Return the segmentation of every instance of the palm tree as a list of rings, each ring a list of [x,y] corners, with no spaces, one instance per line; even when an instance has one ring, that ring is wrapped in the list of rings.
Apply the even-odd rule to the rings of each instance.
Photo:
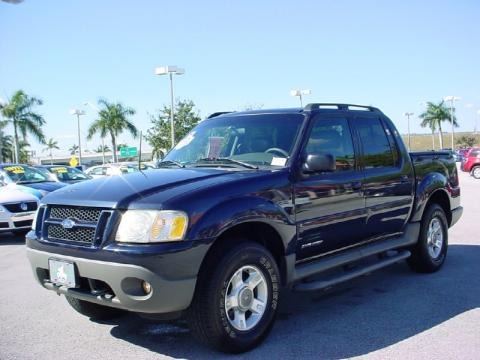
[[[128,144],[124,143],[121,143],[116,145],[116,150],[119,151],[120,151],[121,148],[125,148],[128,147]]]
[[[106,99],[101,99],[98,103],[100,107],[98,114],[99,118],[94,121],[88,130],[88,134],[87,139],[91,139],[95,133],[99,133],[102,138],[109,134],[112,142],[112,149],[116,149],[116,137],[125,130],[129,131],[135,139],[136,135],[137,137],[138,131],[134,124],[129,119],[129,117],[135,114],[135,110],[129,107],[125,107],[120,103],[109,103]],[[114,162],[118,162],[117,153],[113,151]]]
[[[0,154],[1,162],[12,162],[13,158],[13,137],[9,135],[4,135],[0,130]]]
[[[1,113],[6,120],[6,123],[12,123],[14,130],[14,146],[15,162],[19,161],[20,146],[19,145],[19,132],[22,136],[25,143],[28,132],[31,134],[41,143],[45,143],[45,137],[41,128],[46,123],[42,116],[34,112],[32,108],[37,105],[42,105],[42,101],[37,98],[29,96],[21,90],[17,90],[14,94],[9,102],[0,106]]]
[[[102,145],[99,145],[97,149],[94,151],[97,153],[109,152],[110,151],[110,147],[109,149],[108,145],[104,145],[102,148]]]
[[[79,150],[79,146],[75,144],[73,144],[71,148],[67,151],[69,151],[71,155],[75,155],[75,153]]]
[[[46,147],[41,151],[49,151],[49,155],[51,160],[51,165],[53,165],[53,161],[52,150],[55,149],[60,149],[58,146],[58,142],[56,141],[52,138],[50,138],[46,144]]]
[[[18,144],[19,150],[19,163],[27,163],[29,162],[30,152],[29,148],[30,144],[27,142],[23,140],[20,140]]]
[[[427,106],[426,111],[419,115],[419,118],[422,119],[421,126],[430,128],[433,136],[436,130],[438,129],[439,135],[440,148],[443,148],[443,143],[442,122],[446,121],[450,122],[452,121],[451,112],[449,108],[445,106],[444,101],[439,102],[441,103],[436,104],[432,102],[427,102]],[[453,125],[458,126],[455,115],[453,117]]]

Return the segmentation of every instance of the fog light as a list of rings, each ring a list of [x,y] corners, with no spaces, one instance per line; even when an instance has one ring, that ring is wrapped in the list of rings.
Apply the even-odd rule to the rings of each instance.
[[[145,281],[142,281],[141,284],[143,290],[146,295],[150,294],[152,289],[151,288],[151,284]]]

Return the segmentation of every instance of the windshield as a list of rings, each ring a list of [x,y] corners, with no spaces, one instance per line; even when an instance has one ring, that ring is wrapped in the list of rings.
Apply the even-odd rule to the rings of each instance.
[[[20,184],[41,182],[52,181],[52,179],[43,174],[35,168],[29,166],[23,165],[13,165],[11,166],[7,166],[2,169],[6,176],[5,177],[8,182],[12,182]]]
[[[206,162],[207,159],[221,161],[228,159],[237,161],[237,165],[241,162],[254,165],[275,166],[285,166],[294,146],[296,137],[304,117],[300,114],[257,114],[255,115],[231,116],[223,116],[203,121],[196,127],[171,150],[163,161],[165,164],[194,165],[202,163],[202,166],[217,166],[218,162]],[[234,161],[223,161],[229,166],[235,165]]]
[[[79,170],[75,168],[62,166],[57,166],[59,167],[50,167],[49,170],[50,171],[57,176],[57,178],[61,181],[73,181],[78,180],[76,181],[89,179],[89,177]]]

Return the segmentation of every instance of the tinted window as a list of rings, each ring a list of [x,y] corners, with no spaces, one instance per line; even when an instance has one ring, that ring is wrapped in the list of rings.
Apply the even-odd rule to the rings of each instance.
[[[395,164],[394,156],[384,128],[379,118],[355,118],[355,126],[358,132],[363,149],[363,163],[366,169],[372,168],[394,166]]]
[[[336,171],[345,171],[354,169],[355,161],[352,141],[347,119],[343,118],[320,118],[315,119],[309,139],[306,148],[307,154],[330,154],[335,157]]]

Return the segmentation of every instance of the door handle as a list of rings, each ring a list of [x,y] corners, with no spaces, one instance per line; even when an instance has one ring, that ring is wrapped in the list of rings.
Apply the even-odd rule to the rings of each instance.
[[[402,175],[400,178],[400,182],[403,183],[409,182],[409,178],[408,175]]]

